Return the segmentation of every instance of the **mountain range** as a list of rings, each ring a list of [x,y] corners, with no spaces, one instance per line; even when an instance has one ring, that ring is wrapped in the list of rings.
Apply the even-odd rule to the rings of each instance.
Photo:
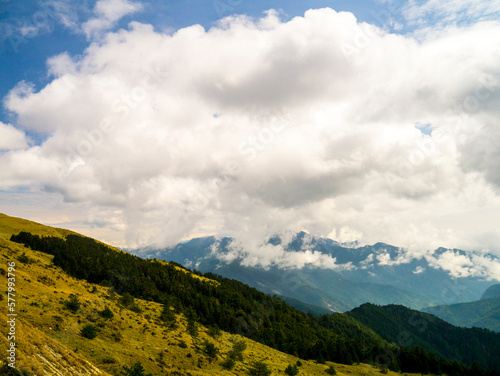
[[[160,249],[149,247],[131,251],[144,257],[173,261],[185,266],[204,272],[213,272],[228,278],[234,278],[269,294],[275,294],[286,299],[291,298],[290,305],[296,299],[313,306],[337,312],[345,312],[367,302],[381,305],[392,304],[401,304],[414,309],[422,309],[430,306],[459,303],[477,300],[493,282],[486,280],[481,276],[454,277],[436,261],[442,256],[451,253],[464,257],[468,257],[466,252],[459,250],[438,249],[433,252],[416,257],[403,249],[383,243],[360,247],[340,244],[330,239],[314,237],[304,232],[300,232],[286,239],[274,235],[265,245],[272,253],[276,247],[281,250],[281,260],[264,264],[254,258],[242,247],[235,247],[233,239],[228,237],[220,238],[210,237],[196,238],[169,248]],[[288,261],[299,257],[324,261],[320,262],[304,263],[296,267]]]

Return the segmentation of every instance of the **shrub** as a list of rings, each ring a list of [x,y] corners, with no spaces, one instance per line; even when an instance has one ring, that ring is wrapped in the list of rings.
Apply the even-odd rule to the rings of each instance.
[[[74,294],[70,294],[69,298],[70,299],[64,302],[64,303],[67,309],[68,309],[75,313],[80,309],[81,303],[79,300],[79,299],[78,295]]]
[[[298,374],[299,372],[299,371],[296,365],[288,365],[285,370],[285,373],[290,376],[294,376]]]
[[[296,363],[297,366],[300,367],[302,366],[302,363],[299,359]]]
[[[214,326],[209,327],[208,331],[208,335],[209,335],[214,338],[220,337],[222,333],[220,329],[216,323]]]
[[[187,328],[187,332],[193,337],[197,337],[198,335],[198,327],[196,322],[192,319],[188,319]]]
[[[203,350],[205,354],[210,358],[208,359],[212,359],[216,357],[219,351],[215,346],[214,344],[208,341],[205,341]]]
[[[123,370],[121,371],[120,375],[127,376],[152,376],[152,374],[146,374],[144,368],[140,362],[137,362],[130,368],[126,366],[123,366]]]
[[[162,311],[160,315],[160,320],[167,324],[172,324],[174,321],[175,323],[175,315],[168,305],[163,305]]]
[[[334,365],[330,365],[330,367],[325,371],[330,375],[336,375],[336,371],[334,367],[332,366]]]
[[[110,319],[114,317],[114,313],[107,307],[106,307],[101,311],[99,311],[99,315],[104,318]]]
[[[142,310],[138,305],[134,303],[135,304],[133,304],[128,308],[132,311],[136,313],[141,313],[142,311]]]
[[[91,324],[86,324],[81,330],[81,335],[86,338],[91,339],[95,338],[97,335],[97,333],[95,327]]]
[[[119,299],[120,305],[121,303],[124,307],[128,308],[136,303],[134,297],[127,292],[123,294],[123,296]]]
[[[25,253],[24,251],[22,255],[18,257],[18,261],[24,264],[30,264],[32,261]]]
[[[258,362],[253,362],[251,366],[248,371],[251,376],[268,376],[271,374],[271,370],[268,367],[266,363],[260,361]]]
[[[323,356],[320,353],[320,355],[316,361],[316,363],[321,364],[326,364],[326,362]]]
[[[243,352],[246,348],[246,342],[243,340],[239,340],[233,344],[233,348],[232,349],[229,353],[229,357],[235,360],[243,361]]]
[[[221,365],[224,369],[228,370],[232,370],[234,368],[235,364],[235,360],[229,357],[225,359],[225,361],[221,363]]]

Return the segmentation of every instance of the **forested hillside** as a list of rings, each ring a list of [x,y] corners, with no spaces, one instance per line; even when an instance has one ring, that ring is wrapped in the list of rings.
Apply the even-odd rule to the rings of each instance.
[[[489,298],[471,302],[436,306],[422,309],[422,311],[432,314],[454,325],[469,328],[475,327],[486,328],[494,331],[500,333],[500,297]]]
[[[371,304],[365,304],[347,313],[352,317],[371,328],[384,339],[390,342],[405,346],[421,346],[438,356],[443,356],[449,359],[471,364],[476,362],[490,369],[500,370],[500,334],[485,329],[473,328],[472,329],[456,327],[441,319],[429,314],[409,309],[400,305],[379,306]]]

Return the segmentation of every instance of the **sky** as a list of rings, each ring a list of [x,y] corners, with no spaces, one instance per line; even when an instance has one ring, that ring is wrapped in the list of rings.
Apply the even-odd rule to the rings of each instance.
[[[500,0],[455,0],[273,1],[219,0],[201,1],[63,0],[27,1],[0,0],[0,212],[78,231],[120,247],[168,246],[193,237],[207,235],[232,236],[249,249],[259,250],[269,236],[302,231],[340,241],[367,244],[382,242],[400,246],[416,254],[442,247],[500,254]]]

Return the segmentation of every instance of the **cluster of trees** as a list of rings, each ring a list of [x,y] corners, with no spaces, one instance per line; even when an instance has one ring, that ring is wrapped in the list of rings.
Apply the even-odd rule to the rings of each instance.
[[[195,278],[180,269],[180,264],[168,264],[155,260],[147,260],[122,252],[118,252],[92,239],[75,235],[68,235],[66,239],[51,237],[41,237],[25,232],[12,236],[11,240],[40,251],[54,255],[53,263],[73,277],[112,287],[120,294],[161,303],[167,308],[187,315],[189,332],[194,336],[197,330],[196,323],[208,326],[214,326],[231,333],[237,333],[284,352],[306,359],[326,360],[347,364],[362,362],[378,364],[382,363],[391,370],[406,372],[426,372],[429,368],[441,370],[451,376],[469,376],[499,375],[495,373],[487,373],[480,368],[461,365],[459,370],[454,363],[438,357],[418,348],[419,364],[412,363],[415,349],[399,348],[390,344],[349,316],[342,314],[323,315],[319,317],[296,310],[279,298],[266,295],[240,282],[208,273],[203,275],[211,281]],[[169,321],[169,313],[165,311],[165,319]]]

